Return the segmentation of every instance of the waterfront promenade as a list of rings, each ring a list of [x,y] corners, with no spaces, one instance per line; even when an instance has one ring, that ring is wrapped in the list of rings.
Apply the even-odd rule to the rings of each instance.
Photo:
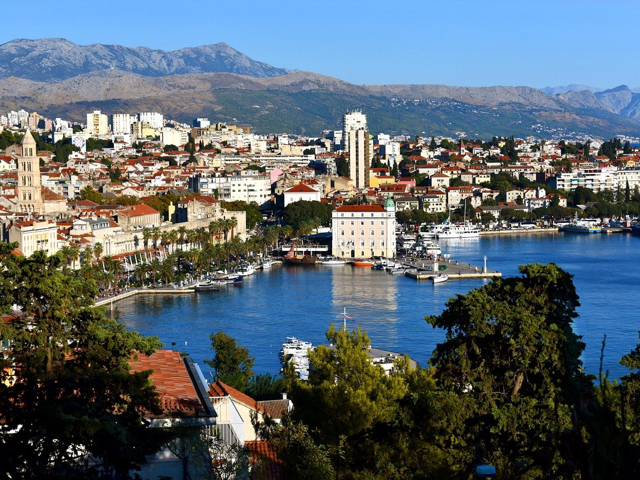
[[[184,294],[195,293],[194,284],[180,287],[179,286],[159,288],[150,288],[146,287],[142,288],[135,288],[127,289],[118,294],[101,297],[95,301],[95,307],[103,306],[138,295],[145,295],[149,294],[158,295],[165,295]]]

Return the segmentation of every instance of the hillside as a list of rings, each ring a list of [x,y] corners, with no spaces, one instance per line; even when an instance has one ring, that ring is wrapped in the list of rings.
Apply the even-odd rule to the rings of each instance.
[[[625,87],[597,92],[582,90],[552,96],[531,87],[455,87],[443,85],[357,85],[319,74],[280,69],[253,60],[225,44],[218,44],[166,52],[152,49],[101,45],[79,46],[62,39],[16,40],[0,46],[0,111],[23,108],[53,117],[64,117],[83,122],[87,112],[97,108],[109,114],[155,110],[163,112],[166,117],[187,122],[197,116],[206,116],[216,121],[236,122],[253,126],[256,132],[288,132],[318,135],[325,129],[338,128],[343,114],[347,109],[360,108],[367,113],[371,132],[383,131],[396,134],[459,135],[488,138],[493,135],[509,135],[546,137],[591,135],[604,138],[620,134],[640,137],[640,96]]]

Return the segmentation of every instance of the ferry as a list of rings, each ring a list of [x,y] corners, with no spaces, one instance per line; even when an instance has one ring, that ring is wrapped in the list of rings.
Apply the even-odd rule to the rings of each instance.
[[[597,233],[601,233],[601,226],[595,225],[593,221],[585,220],[580,220],[576,217],[573,221],[560,227],[560,231],[570,233],[593,234]]]

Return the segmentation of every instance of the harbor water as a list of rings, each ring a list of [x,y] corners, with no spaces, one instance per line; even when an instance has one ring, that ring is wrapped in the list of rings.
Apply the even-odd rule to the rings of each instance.
[[[222,291],[180,295],[141,295],[117,302],[115,313],[121,322],[144,335],[158,335],[167,348],[186,352],[206,370],[202,360],[212,358],[209,334],[224,331],[250,350],[258,373],[277,373],[280,367],[278,353],[286,336],[293,336],[317,344],[325,341],[325,333],[330,323],[342,325],[343,308],[354,321],[348,323],[349,328],[361,327],[367,331],[373,346],[408,354],[422,365],[426,365],[436,344],[444,339],[444,333],[429,326],[424,320],[425,315],[440,314],[449,298],[483,285],[489,280],[458,280],[436,285],[365,268],[346,266],[293,267],[281,265],[245,278],[243,286],[226,288]],[[598,374],[603,335],[608,335],[603,366],[611,378],[618,378],[628,371],[618,364],[621,356],[632,350],[639,341],[640,315],[637,296],[640,291],[640,238],[626,234],[604,235],[529,234],[440,241],[444,253],[449,253],[453,259],[481,267],[486,255],[488,268],[501,272],[505,277],[517,275],[519,264],[554,262],[573,275],[581,305],[574,328],[587,344],[583,359],[587,373]]]

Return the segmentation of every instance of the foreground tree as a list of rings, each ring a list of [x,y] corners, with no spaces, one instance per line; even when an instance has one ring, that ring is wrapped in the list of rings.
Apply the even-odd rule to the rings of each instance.
[[[245,391],[254,372],[252,369],[255,358],[249,356],[249,350],[237,344],[234,338],[220,331],[215,334],[211,334],[210,337],[214,358],[210,360],[205,360],[206,364],[213,368],[217,379],[241,391]]]
[[[572,329],[572,322],[577,316],[578,297],[570,275],[555,265],[534,264],[520,267],[521,277],[496,279],[490,284],[450,300],[442,315],[425,318],[431,325],[446,330],[446,340],[436,348],[432,361],[438,372],[437,379],[440,388],[455,395],[455,411],[459,421],[451,422],[455,440],[447,446],[456,453],[458,464],[471,466],[473,457],[483,457],[497,466],[501,474],[506,477],[526,472],[530,475],[570,474],[577,467],[572,459],[562,455],[562,444],[567,442],[566,434],[573,428],[573,408],[581,394],[580,355],[584,346]]]
[[[156,338],[144,338],[105,317],[93,304],[97,289],[95,283],[69,273],[60,256],[47,257],[43,252],[37,252],[27,259],[10,254],[12,245],[0,244],[0,293],[0,311],[11,312],[12,305],[20,306],[19,315],[11,321],[0,323],[0,337],[7,347],[0,359],[0,457],[3,463],[3,471],[11,478],[86,478],[100,475],[127,478],[129,472],[145,462],[145,455],[154,454],[167,439],[163,430],[150,428],[142,416],[142,412],[160,413],[158,397],[148,380],[149,372],[130,373],[129,361],[136,353],[151,354],[160,344]]]

